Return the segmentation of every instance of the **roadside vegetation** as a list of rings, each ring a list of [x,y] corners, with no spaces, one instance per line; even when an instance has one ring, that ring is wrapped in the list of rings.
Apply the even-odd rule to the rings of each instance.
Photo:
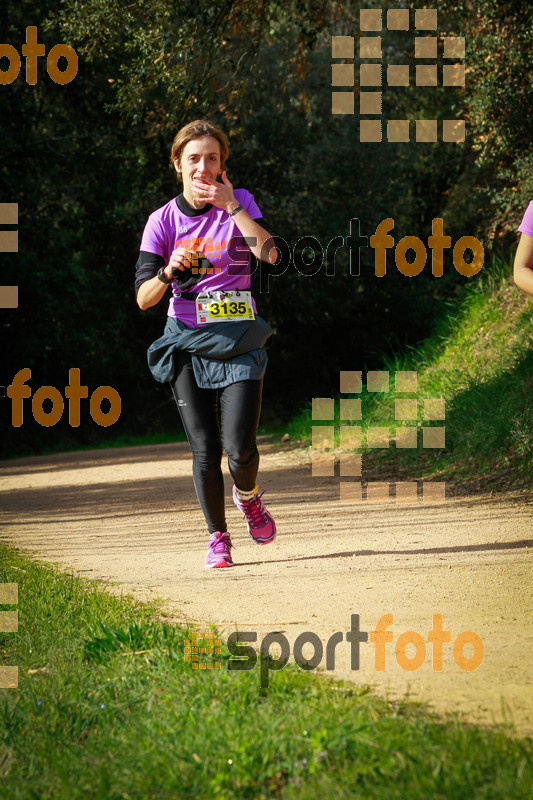
[[[471,487],[501,488],[531,486],[533,453],[533,306],[526,295],[518,290],[510,278],[511,266],[502,259],[495,258],[480,281],[465,287],[458,297],[446,304],[446,311],[437,322],[432,335],[418,346],[383,361],[381,369],[390,373],[390,393],[368,392],[363,379],[363,392],[342,397],[361,397],[363,418],[352,423],[362,426],[364,444],[369,427],[389,426],[390,447],[377,450],[363,448],[365,473],[392,471],[413,477],[440,476]],[[310,403],[286,428],[291,440],[310,446],[312,426],[332,423],[313,421]],[[422,426],[445,426],[445,448],[422,449]],[[418,429],[418,450],[395,448],[396,428],[415,424]],[[417,420],[395,422],[395,400],[418,398]],[[418,394],[395,391],[394,374],[398,371],[417,371]],[[444,398],[445,404],[445,420],[424,421],[424,399]],[[339,405],[336,401],[336,421],[340,426]]]

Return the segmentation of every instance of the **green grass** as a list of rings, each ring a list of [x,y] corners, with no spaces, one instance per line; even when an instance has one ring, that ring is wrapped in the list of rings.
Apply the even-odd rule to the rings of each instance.
[[[101,587],[22,558],[11,549],[0,547],[0,581],[19,583],[19,632],[0,634],[0,663],[19,665],[19,689],[0,690],[0,793],[2,797],[113,800],[132,798],[317,798],[425,798],[490,798],[521,799],[528,796],[533,780],[531,740],[508,737],[503,730],[470,726],[431,715],[422,706],[409,703],[391,704],[358,687],[328,681],[290,665],[271,675],[270,690],[260,690],[258,669],[235,673],[225,670],[227,653],[223,650],[221,671],[193,671],[183,657],[183,643],[190,632],[161,621],[161,608],[106,593]]]
[[[415,473],[420,477],[436,474],[459,481],[482,482],[484,486],[531,485],[533,458],[533,304],[512,282],[510,265],[495,258],[480,280],[465,287],[459,299],[448,305],[447,313],[436,325],[432,336],[414,349],[383,360],[381,368],[391,373],[391,390],[388,394],[368,393],[363,380],[362,405],[362,422],[363,434],[371,426],[389,426],[391,444],[389,450],[369,451],[365,446],[365,470],[390,468]],[[410,424],[418,426],[418,450],[395,449],[394,400],[402,398],[414,398],[415,394],[399,393],[394,390],[393,374],[399,370],[415,370],[418,376],[418,398],[445,398],[446,416],[444,421],[423,422],[423,403],[418,403],[418,419]],[[312,421],[310,403],[287,427],[290,437],[310,445],[312,425],[322,424]],[[437,426],[444,425],[446,429],[446,449],[421,450],[423,425]],[[336,407],[336,422],[340,424],[338,401]]]

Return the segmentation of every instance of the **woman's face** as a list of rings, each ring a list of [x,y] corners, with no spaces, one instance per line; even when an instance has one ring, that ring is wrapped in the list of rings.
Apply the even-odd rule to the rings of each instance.
[[[221,171],[220,145],[217,139],[210,135],[206,135],[188,142],[181,154],[181,162],[175,161],[175,167],[183,182],[183,194],[189,202],[197,197],[195,190],[195,184],[205,182],[205,176],[215,180]]]

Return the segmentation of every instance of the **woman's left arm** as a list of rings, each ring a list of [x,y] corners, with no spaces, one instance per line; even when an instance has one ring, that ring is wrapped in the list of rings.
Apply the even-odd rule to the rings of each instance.
[[[259,259],[274,264],[277,258],[277,252],[274,240],[271,234],[254,220],[243,207],[234,215],[235,223],[246,240],[256,240],[257,246],[248,245],[252,253]],[[235,200],[232,205],[227,209],[228,213],[238,207],[239,203]]]
[[[257,241],[255,245],[248,245],[252,253],[259,259],[264,261],[268,260],[272,264],[276,262],[277,252],[272,235],[255,221],[243,207],[234,216],[234,221],[244,238]],[[240,204],[233,194],[233,186],[228,179],[225,170],[222,174],[222,184],[209,178],[205,178],[209,185],[202,183],[195,184],[195,193],[207,202],[225,210],[228,214],[236,209]]]
[[[514,260],[514,281],[518,287],[533,296],[533,238],[521,232],[521,236]]]

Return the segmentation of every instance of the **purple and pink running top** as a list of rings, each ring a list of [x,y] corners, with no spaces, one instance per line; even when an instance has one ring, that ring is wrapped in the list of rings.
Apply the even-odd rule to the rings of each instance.
[[[172,200],[151,214],[145,227],[140,250],[161,255],[167,265],[174,249],[181,246],[200,253],[212,263],[212,272],[204,276],[189,291],[200,292],[204,291],[250,289],[250,252],[238,227],[238,214],[232,217],[223,209],[211,205],[205,213],[189,216],[179,208],[176,199]],[[195,300],[186,300],[172,296],[169,303],[168,316],[179,319],[188,327],[197,327]],[[238,189],[233,191],[236,199],[254,220],[263,217],[252,194],[245,189]],[[178,291],[172,283],[173,293]],[[254,312],[256,307],[253,300]]]
[[[525,213],[521,223],[518,229],[518,231],[527,235],[533,237],[533,201],[531,201],[528,206]]]

